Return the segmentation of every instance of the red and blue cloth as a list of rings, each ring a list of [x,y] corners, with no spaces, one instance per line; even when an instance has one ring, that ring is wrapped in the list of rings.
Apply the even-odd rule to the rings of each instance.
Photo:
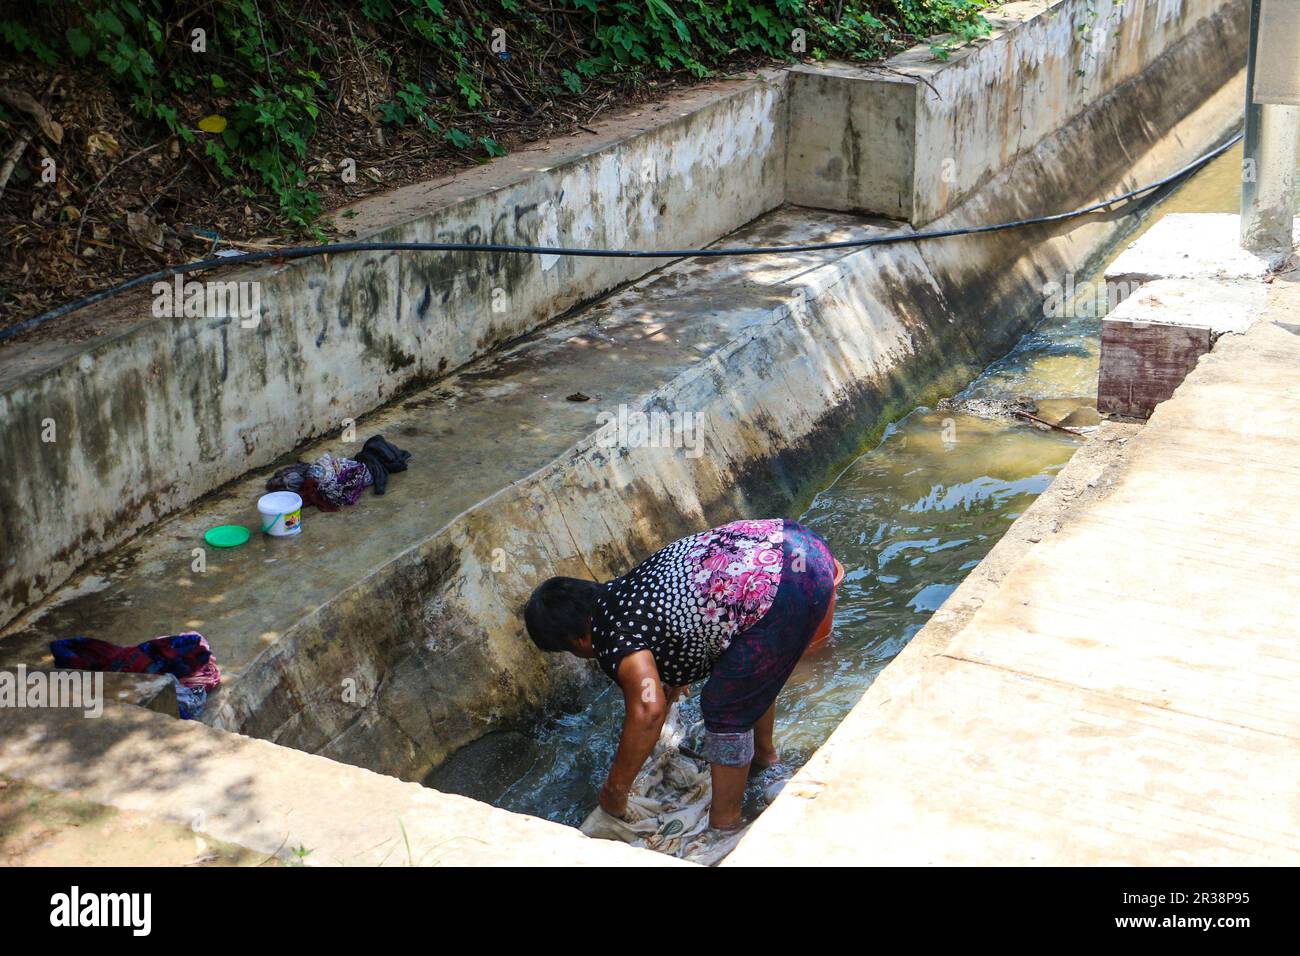
[[[207,641],[199,632],[186,632],[175,635],[159,637],[136,646],[124,647],[88,637],[78,637],[51,642],[50,649],[57,667],[84,670],[172,675],[179,682],[178,697],[182,718],[196,718],[201,715],[207,693],[219,687],[221,674]]]

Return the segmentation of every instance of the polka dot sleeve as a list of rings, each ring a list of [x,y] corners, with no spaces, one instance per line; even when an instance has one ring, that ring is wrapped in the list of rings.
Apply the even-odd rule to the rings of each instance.
[[[593,629],[593,644],[597,650],[597,659],[602,669],[611,679],[617,682],[617,671],[619,663],[627,656],[638,651],[650,649],[647,641],[641,636],[633,632],[618,630],[608,630],[603,633],[600,640],[596,640]]]

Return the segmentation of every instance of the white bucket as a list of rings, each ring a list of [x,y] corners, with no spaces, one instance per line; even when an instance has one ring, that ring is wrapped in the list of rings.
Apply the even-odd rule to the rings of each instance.
[[[262,517],[261,523],[262,531],[272,536],[290,536],[298,534],[301,530],[301,517],[302,499],[298,494],[287,491],[275,491],[262,496],[258,502],[258,509]]]

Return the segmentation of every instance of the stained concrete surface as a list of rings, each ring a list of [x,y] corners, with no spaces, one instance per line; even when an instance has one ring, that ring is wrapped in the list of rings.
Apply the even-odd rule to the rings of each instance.
[[[1279,265],[1278,257],[1262,255],[1243,249],[1240,243],[1240,216],[1230,213],[1198,213],[1165,215],[1136,242],[1116,257],[1104,273],[1107,283],[1144,283],[1159,279],[1183,279],[1260,280]],[[1300,221],[1295,226],[1295,242],[1300,245]]]
[[[1244,64],[1249,8],[1243,0],[1181,0],[1166,4],[1099,0],[1077,5],[1041,0],[1015,0],[985,11],[991,33],[939,60],[925,43],[878,64],[833,62],[799,65],[791,69],[787,199],[800,204],[880,214],[907,220],[918,228],[943,216],[1068,118],[1087,110],[1150,70],[1154,62],[1191,37],[1187,24],[1215,34],[1212,56],[1217,69],[1228,63]],[[1163,87],[1164,97],[1179,96],[1178,90]]]
[[[1214,341],[1223,334],[1243,334],[1258,320],[1268,306],[1268,285],[1258,280],[1228,280],[1207,282],[1202,279],[1159,279],[1144,284],[1108,314],[1104,320],[1120,320],[1134,323],[1206,328]]]
[[[1270,286],[1268,313],[1245,335],[1225,335],[1117,457],[1085,479],[1091,493],[1062,521],[1003,552],[1013,557],[998,587],[963,608],[960,589],[950,603],[958,626],[942,611],[913,641],[747,835],[725,865],[943,864],[1157,865],[1296,864],[1300,859],[1300,654],[1294,604],[1300,585],[1295,546],[1300,537],[1299,337],[1286,327],[1300,311],[1300,274],[1291,273]],[[1050,506],[1056,485],[1030,512]],[[1079,469],[1073,461],[1058,482]]]
[[[49,664],[48,642],[81,634],[126,645],[185,630],[201,630],[213,646],[227,685],[237,681],[244,666],[297,622],[403,550],[440,529],[468,507],[540,469],[597,428],[600,412],[617,413],[620,403],[640,408],[643,396],[729,342],[786,296],[801,273],[848,252],[774,256],[763,260],[705,259],[677,263],[585,310],[580,317],[548,329],[357,424],[355,443],[325,439],[299,452],[308,461],[325,452],[355,454],[368,436],[381,433],[414,455],[409,470],[392,476],[385,497],[368,489],[357,505],[331,514],[304,507],[303,533],[287,540],[260,535],[256,504],[273,465],[226,487],[87,570],[60,599],[11,629],[0,643],[0,664]],[[890,230],[855,217],[786,208],[761,219],[732,237],[738,243],[778,244]],[[207,528],[228,523],[244,524],[254,532],[248,545],[233,549],[206,548],[201,535]],[[203,548],[206,571],[194,571],[194,548]],[[579,391],[591,401],[567,400]]]
[[[157,315],[153,286],[83,310],[36,340],[0,343],[0,461],[23,463],[0,488],[0,625],[50,593],[80,567],[162,518],[293,448],[385,404],[406,389],[445,374],[664,264],[660,259],[384,251],[313,257],[207,273],[208,280],[244,284],[248,296],[256,289],[261,309],[250,323],[210,306],[200,315]],[[365,241],[531,244],[618,248],[696,248],[779,206],[784,196],[785,115],[784,73],[765,71],[737,81],[709,83],[659,106],[611,111],[591,137],[553,142],[429,184],[361,201],[340,225]]]

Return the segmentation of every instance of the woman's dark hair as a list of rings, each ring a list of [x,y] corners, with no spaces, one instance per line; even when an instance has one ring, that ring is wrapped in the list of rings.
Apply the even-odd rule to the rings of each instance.
[[[538,648],[547,652],[567,651],[586,635],[597,598],[604,586],[594,581],[564,577],[552,577],[540,584],[533,592],[525,608],[524,617],[529,635]]]

